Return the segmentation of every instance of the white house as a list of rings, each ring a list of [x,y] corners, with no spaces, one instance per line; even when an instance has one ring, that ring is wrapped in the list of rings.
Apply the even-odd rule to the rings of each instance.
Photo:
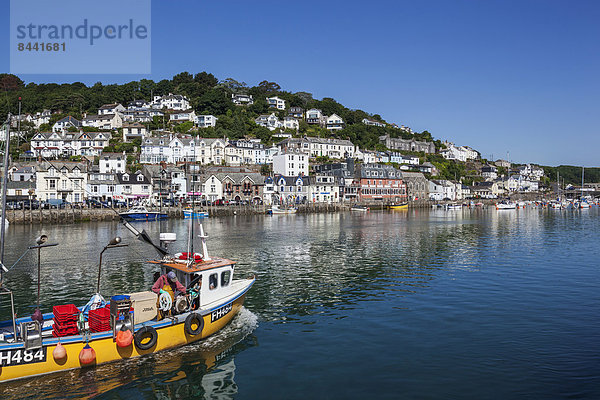
[[[467,146],[456,146],[450,142],[444,142],[446,149],[441,150],[440,153],[445,159],[454,160],[465,162],[468,160],[473,160],[479,158],[479,153],[471,148]]]
[[[236,105],[242,105],[240,106],[247,105],[252,105],[253,103],[253,97],[252,95],[238,94],[232,94],[232,102]]]
[[[225,159],[225,150],[227,143],[224,139],[204,138],[196,138],[196,161],[203,165],[213,164],[216,165],[220,165]]]
[[[188,121],[195,122],[197,118],[194,110],[185,110],[187,111],[182,111],[170,114],[169,118],[171,122],[184,122]]]
[[[73,156],[98,156],[102,151],[104,147],[108,146],[110,134],[103,132],[67,132],[63,133],[49,132],[35,134],[31,140],[30,147],[34,156],[41,156],[49,158],[55,158]]]
[[[430,180],[429,183],[429,199],[438,201],[443,200],[456,200],[456,187],[454,183],[450,181],[446,180]]]
[[[288,151],[281,152],[273,156],[273,170],[274,174],[280,174],[284,176],[292,176],[309,175],[309,158],[308,154],[297,150],[295,151],[290,150]]]
[[[117,129],[122,127],[123,123],[123,119],[122,114],[117,113],[113,114],[89,115],[85,117],[82,121],[82,126],[92,127],[105,130]]]
[[[309,177],[308,194],[308,201],[314,203],[326,203],[328,204],[337,203],[341,201],[340,192],[340,178],[335,176],[325,175],[315,175]]]
[[[148,136],[148,131],[145,126],[140,123],[137,122],[133,123],[127,123],[123,124],[122,129],[123,142],[128,142],[133,139],[140,138],[142,139]]]
[[[275,108],[279,110],[285,110],[286,107],[285,100],[282,99],[276,96],[273,97],[267,98],[266,99],[268,104],[270,108]]]
[[[122,173],[115,174],[116,178],[115,193],[114,197],[123,200],[132,200],[148,198],[152,195],[152,188],[151,183],[139,170],[135,173]]]
[[[296,118],[288,116],[289,117],[284,117],[284,120],[283,125],[284,129],[292,129],[298,131],[299,129],[299,122]]]
[[[179,95],[170,94],[163,96],[155,96],[150,106],[155,109],[164,109],[178,111],[182,111],[190,109],[189,101],[186,96]]]
[[[216,121],[217,123],[218,118],[213,115],[198,115],[196,118],[195,124],[200,128],[216,127]]]
[[[121,113],[125,112],[126,108],[120,104],[118,103],[114,103],[112,104],[108,104],[101,106],[98,110],[98,115],[107,115]]]
[[[36,170],[36,190],[37,200],[44,201],[51,199],[61,199],[72,203],[82,202],[86,198],[87,178],[87,169],[85,163],[59,162],[54,162],[51,164],[47,162],[41,162]]]
[[[88,194],[88,198],[92,198],[103,201],[112,200],[116,192],[116,188],[117,182],[115,174],[111,173],[90,172],[88,175],[87,188]]]
[[[369,126],[373,126],[384,127],[386,126],[385,123],[371,119],[365,118],[362,121],[362,123]]]
[[[297,149],[309,154],[312,157],[325,156],[331,158],[354,158],[355,154],[355,147],[350,140],[329,138],[303,137],[305,138],[289,138],[278,143],[278,147],[283,150],[290,149]]]
[[[481,176],[489,180],[494,180],[498,177],[497,172],[497,168],[491,165],[487,165],[482,167],[481,172]]]
[[[65,132],[70,128],[75,128],[79,129],[82,126],[80,121],[71,116],[68,116],[61,119],[55,123],[52,127],[52,131],[54,132],[58,132],[60,133]]]
[[[327,117],[326,122],[326,129],[327,129],[331,131],[338,131],[343,129],[344,127],[344,122],[341,117],[340,117],[336,114],[332,114],[331,116]]]
[[[38,128],[43,124],[49,124],[52,113],[50,110],[45,109],[41,112],[37,112],[36,114],[32,116],[32,120],[31,121],[34,125],[36,129],[40,129]]]
[[[316,124],[321,125],[321,126],[325,124],[325,118],[321,110],[312,108],[306,111],[305,116],[306,114],[305,119],[308,124]]]
[[[101,174],[118,173],[125,173],[126,169],[127,157],[125,152],[121,153],[102,153],[99,160],[99,170]]]
[[[272,131],[276,129],[280,128],[284,125],[282,123],[276,115],[275,113],[271,113],[270,115],[263,114],[256,118],[255,121],[256,124],[267,128]]]

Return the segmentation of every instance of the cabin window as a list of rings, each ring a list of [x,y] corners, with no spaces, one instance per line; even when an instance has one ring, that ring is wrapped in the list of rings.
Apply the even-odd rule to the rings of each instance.
[[[231,271],[228,270],[221,273],[221,286],[224,287],[229,285],[231,276]]]
[[[212,290],[216,289],[218,284],[218,277],[217,273],[216,273],[209,275],[209,289]]]

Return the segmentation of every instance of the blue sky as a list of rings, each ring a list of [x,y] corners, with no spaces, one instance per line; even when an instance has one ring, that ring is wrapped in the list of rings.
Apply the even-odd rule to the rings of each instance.
[[[401,1],[242,1],[154,0],[152,6],[152,75],[21,75],[25,81],[50,82],[120,83],[145,78],[157,80],[168,78],[181,71],[198,72],[205,70],[222,79],[230,77],[253,85],[265,79],[279,83],[285,91],[310,91],[316,98],[331,97],[347,106],[382,115],[387,121],[407,125],[418,131],[427,129],[437,138],[473,147],[485,157],[506,158],[508,151],[512,161],[556,165],[563,164],[599,166],[600,46],[600,2],[592,1]],[[5,39],[0,44],[0,51],[8,54],[7,14],[3,14]],[[8,58],[2,58],[2,71],[9,71]]]

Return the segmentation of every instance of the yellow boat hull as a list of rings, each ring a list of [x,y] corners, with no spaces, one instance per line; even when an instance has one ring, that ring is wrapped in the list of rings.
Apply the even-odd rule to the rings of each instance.
[[[390,206],[390,209],[395,210],[407,210],[408,208],[408,204],[405,204],[401,205],[394,205]]]
[[[155,326],[157,337],[156,345],[147,350],[140,350],[132,343],[124,348],[119,347],[113,340],[111,331],[104,333],[103,338],[94,338],[94,333],[88,344],[95,350],[96,360],[91,366],[145,355],[182,346],[205,338],[217,332],[230,322],[242,307],[245,297],[245,293],[231,302],[231,311],[214,321],[210,312],[203,316],[204,326],[200,334],[193,336],[187,333],[183,322],[174,323],[167,319],[160,322],[159,326]],[[45,361],[16,365],[0,366],[0,382],[46,374],[78,368],[86,367],[79,362],[79,355],[86,343],[81,336],[63,337],[60,342],[65,348],[67,355],[65,359],[58,361],[54,360],[52,354],[57,344],[42,347],[45,352]],[[29,354],[34,354],[39,350],[32,350]],[[141,326],[136,326],[137,330]]]

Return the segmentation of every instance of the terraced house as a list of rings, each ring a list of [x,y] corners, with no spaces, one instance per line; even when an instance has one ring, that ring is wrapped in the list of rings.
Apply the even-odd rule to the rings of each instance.
[[[44,201],[51,199],[62,199],[62,200],[75,203],[84,201],[87,196],[86,192],[87,182],[87,167],[85,163],[63,162],[41,162],[36,169],[36,190],[37,200]]]
[[[362,164],[356,166],[355,173],[355,184],[359,186],[358,196],[361,201],[388,201],[398,203],[407,201],[407,189],[402,177],[402,171],[396,169],[389,165],[373,164]]]

